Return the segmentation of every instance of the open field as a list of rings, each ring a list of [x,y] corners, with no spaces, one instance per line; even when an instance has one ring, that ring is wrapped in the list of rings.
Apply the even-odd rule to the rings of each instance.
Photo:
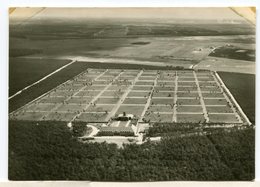
[[[214,72],[208,71],[178,70],[180,71],[168,70],[135,70],[105,69],[93,69],[89,68],[72,79],[55,88],[43,96],[10,114],[10,119],[15,120],[53,120],[70,122],[71,121],[96,122],[107,122],[113,117],[124,112],[128,114],[134,114],[139,121],[156,122],[207,123],[247,123],[247,119],[244,118],[238,106],[233,100]],[[167,89],[160,89],[169,87],[169,83],[172,85],[171,90]],[[107,79],[107,75],[112,75],[111,79]],[[182,80],[188,76],[191,80]],[[191,83],[188,85],[183,85],[183,83]]]
[[[27,86],[37,81],[43,77],[54,71],[64,65],[65,65],[71,61],[69,60],[45,59],[36,59],[14,58],[10,58],[9,61],[9,96],[13,95],[13,94]]]
[[[245,60],[250,61],[255,61],[255,50],[249,49],[242,49],[232,46],[222,46],[222,47],[215,49],[211,54],[210,52],[209,56],[218,57],[226,58],[231,59]]]
[[[196,69],[204,69],[217,71],[230,72],[240,73],[251,74],[255,74],[255,69],[256,67],[255,62],[242,60],[232,59],[223,58],[215,57],[211,57],[213,56],[205,58],[196,65]]]
[[[30,83],[39,79],[62,64],[72,60],[82,61],[85,65],[80,63],[69,67],[58,74],[43,81],[41,84],[34,86],[27,91],[9,101],[9,112],[13,111],[51,89],[57,86],[62,82],[74,76],[87,68],[115,68],[126,69],[130,68],[135,69],[167,69],[171,66],[189,67],[223,71],[230,71],[237,72],[254,73],[255,66],[255,62],[214,57],[207,57],[215,48],[226,47],[228,44],[243,51],[254,51],[255,47],[255,29],[251,26],[245,23],[237,24],[210,24],[206,24],[182,23],[149,23],[141,20],[137,21],[129,20],[117,20],[106,22],[99,20],[76,21],[61,22],[58,20],[44,20],[40,23],[32,21],[21,26],[13,20],[10,23],[10,38],[9,42],[10,70],[9,94],[14,93]],[[139,78],[141,85],[141,81],[152,80],[154,74],[148,72]],[[179,77],[179,81],[193,81],[194,77]],[[173,91],[175,87],[168,87],[164,86],[158,89]],[[113,75],[108,75],[108,77],[103,77],[100,81],[113,79]],[[193,83],[180,82],[179,85],[187,86],[194,85]],[[73,72],[76,67],[78,67],[75,73],[68,74],[64,72]],[[134,86],[134,90],[141,90],[142,88]],[[78,89],[75,84],[72,89]],[[64,90],[69,89],[69,85],[67,88],[60,88]],[[148,92],[152,88],[146,87]],[[28,67],[30,65],[30,70],[27,74]],[[101,85],[95,84],[102,89]],[[179,88],[184,90],[190,88]],[[128,80],[132,79],[128,76]]]
[[[251,25],[245,23],[235,24],[220,24],[178,23],[163,23],[159,21],[152,23],[142,21],[124,20],[110,20],[107,22],[100,20],[92,19],[83,21],[74,21],[60,22],[56,20],[50,21],[43,20],[39,23],[33,21],[26,24],[21,27],[11,22],[10,29],[10,57],[36,58],[75,59],[87,62],[107,62],[111,63],[115,62],[120,63],[123,61],[128,63],[153,65],[154,64],[161,66],[167,65],[170,66],[181,66],[186,68],[195,66],[202,61],[213,70],[219,68],[224,71],[232,66],[225,67],[223,66],[216,66],[207,61],[207,57],[214,49],[224,47],[228,44],[243,51],[252,51],[254,54],[255,30]],[[236,71],[244,72],[249,71],[239,67],[235,67]],[[241,66],[248,66],[247,61],[239,61]],[[224,55],[222,53],[218,56]]]
[[[245,113],[253,124],[255,123],[255,75],[250,74],[234,73],[223,72],[219,72],[219,74],[221,78],[230,91],[237,101],[242,108]]]

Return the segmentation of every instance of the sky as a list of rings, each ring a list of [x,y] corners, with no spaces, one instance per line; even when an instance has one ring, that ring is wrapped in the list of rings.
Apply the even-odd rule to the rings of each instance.
[[[147,18],[156,18],[179,19],[185,19],[216,20],[244,20],[233,11],[229,8],[176,8],[170,8],[165,8],[22,8],[10,9],[10,18],[28,18],[32,17],[37,18],[72,18]]]

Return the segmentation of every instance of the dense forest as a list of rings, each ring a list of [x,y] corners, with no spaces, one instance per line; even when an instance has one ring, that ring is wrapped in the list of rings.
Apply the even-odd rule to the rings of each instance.
[[[141,145],[132,144],[124,145],[123,148],[118,148],[116,144],[98,143],[82,143],[78,141],[74,133],[62,122],[33,122],[9,121],[9,180],[82,180],[105,181],[151,181],[174,180],[254,180],[254,137],[255,133],[253,128],[238,131],[226,132],[220,132],[215,134],[204,136],[195,136],[179,138],[173,138],[165,134],[160,142],[155,143],[149,141]]]

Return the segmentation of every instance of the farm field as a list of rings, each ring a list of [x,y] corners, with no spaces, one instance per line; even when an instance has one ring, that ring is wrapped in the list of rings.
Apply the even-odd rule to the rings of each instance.
[[[223,46],[223,47],[215,49],[212,53],[209,54],[209,56],[219,57],[231,59],[245,60],[250,61],[255,61],[255,50],[249,49],[242,49],[232,46]]]
[[[247,119],[242,115],[238,105],[234,102],[224,86],[218,75],[213,72],[209,71],[177,70],[148,70],[128,69],[124,70],[118,69],[98,69],[88,68],[75,77],[63,83],[36,100],[9,114],[11,120],[33,120],[46,121],[53,120],[71,122],[71,121],[92,122],[108,122],[113,117],[124,112],[128,114],[132,114],[141,122],[208,123],[232,123],[237,124],[248,123]]]
[[[149,22],[129,20],[111,20],[107,23],[101,20],[91,20],[79,21],[74,21],[60,22],[56,20],[50,21],[42,20],[41,24],[33,21],[29,22],[21,28],[14,23],[10,25],[10,57],[37,58],[47,58],[71,60],[75,58],[86,62],[100,62],[105,61],[111,63],[115,62],[120,63],[123,61],[127,63],[154,65],[153,64],[164,66],[181,66],[186,68],[195,66],[202,61],[207,64],[201,64],[201,67],[207,66],[213,70],[228,70],[233,67],[234,71],[245,72],[250,71],[239,66],[248,66],[248,62],[240,59],[238,67],[227,64],[224,66],[216,66],[216,64],[221,64],[221,61],[216,61],[216,63],[212,64],[208,55],[217,48],[221,48],[227,45],[231,45],[240,50],[249,51],[253,54],[255,49],[254,27],[245,23],[235,24],[210,24],[206,24],[182,23],[162,23],[161,21],[152,23]]]
[[[10,84],[9,91],[9,96],[13,95],[13,94],[27,86],[37,81],[50,73],[63,66],[70,62],[70,60],[47,59],[39,59],[19,58],[10,58],[9,61],[9,86]]]
[[[218,73],[225,84],[231,92],[239,104],[243,109],[243,110],[253,124],[255,123],[255,75],[251,74],[236,73],[226,72],[218,72]]]

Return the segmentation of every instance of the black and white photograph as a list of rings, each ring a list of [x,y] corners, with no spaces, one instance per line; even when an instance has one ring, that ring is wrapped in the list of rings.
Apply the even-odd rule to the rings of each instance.
[[[61,180],[80,181],[135,182],[174,181],[253,181],[255,177],[255,120],[256,30],[255,7],[105,7],[100,8],[83,7],[11,7],[9,11],[9,42],[8,135],[8,179],[12,181],[30,181],[41,180],[54,181]]]

